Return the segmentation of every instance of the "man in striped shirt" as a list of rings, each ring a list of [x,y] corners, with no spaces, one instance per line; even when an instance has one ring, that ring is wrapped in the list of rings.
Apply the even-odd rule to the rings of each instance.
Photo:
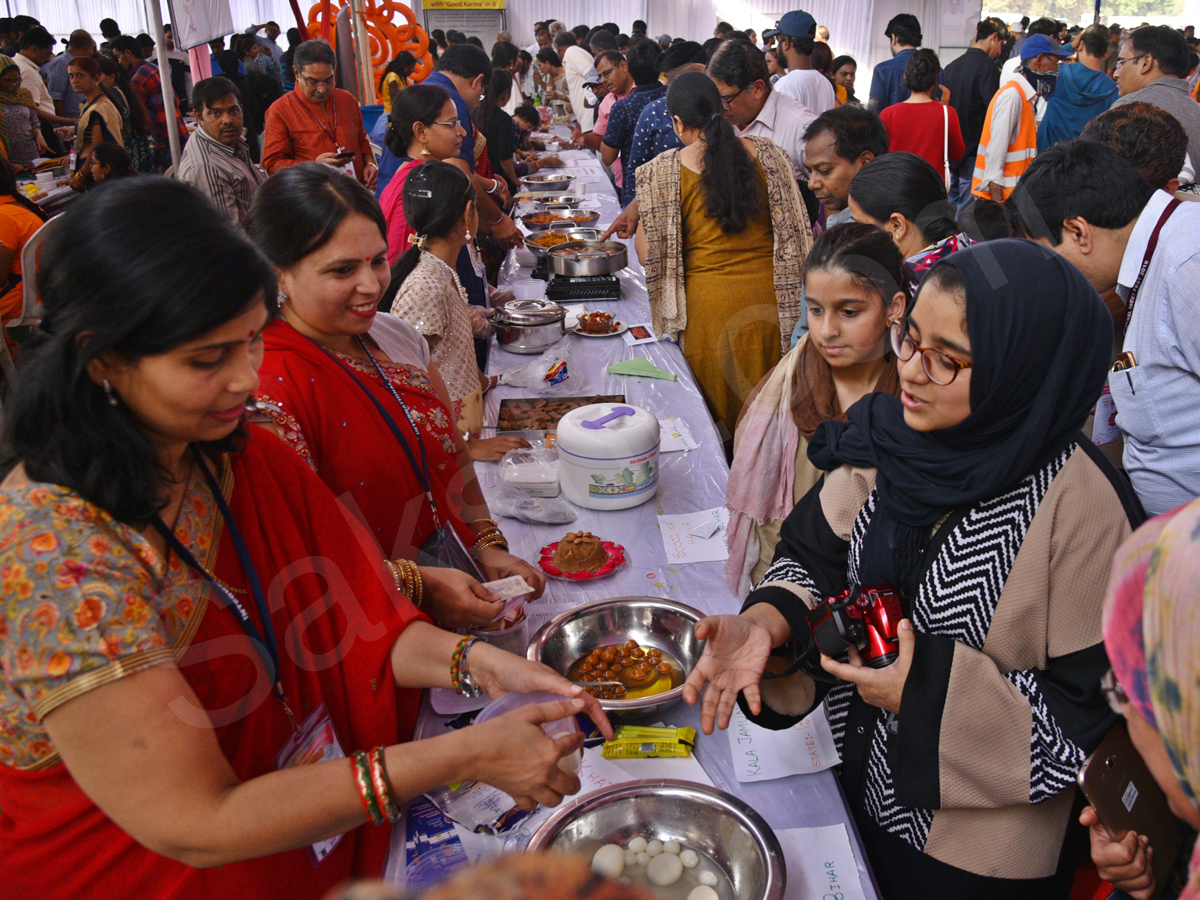
[[[197,82],[193,88],[193,102],[199,127],[184,149],[176,177],[194,186],[239,225],[247,213],[257,189],[268,177],[264,169],[251,160],[248,145],[243,136],[243,117],[240,94],[234,83],[223,77],[217,76]]]

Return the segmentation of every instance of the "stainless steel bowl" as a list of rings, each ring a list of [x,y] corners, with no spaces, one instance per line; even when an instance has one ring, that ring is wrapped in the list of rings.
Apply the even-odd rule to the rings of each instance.
[[[572,276],[589,276],[610,274],[624,269],[628,263],[628,251],[626,245],[618,241],[579,240],[556,246],[547,255],[550,272],[557,275]],[[559,251],[566,251],[571,254],[578,250],[605,250],[607,255],[597,258],[573,259],[571,255],[559,255]]]
[[[509,301],[498,308],[492,319],[498,343],[505,351],[520,354],[539,354],[565,337],[564,321],[566,312],[562,306],[550,300],[521,299]]]
[[[562,227],[576,228],[595,224],[599,219],[599,212],[587,210],[548,210],[529,215],[521,216],[521,220],[530,231],[543,231],[553,228],[558,229]],[[561,219],[561,222],[539,223],[529,221],[536,216],[551,216]]]
[[[732,882],[735,900],[782,900],[786,883],[786,867],[779,841],[763,818],[744,802],[715,788],[673,779],[645,779],[607,787],[562,806],[534,833],[528,850],[550,849],[591,855],[604,843],[624,844],[636,836],[665,841],[672,838],[711,858]]]
[[[530,191],[557,192],[567,192],[575,177],[559,173],[557,174],[536,174],[524,176],[518,180]]]
[[[544,624],[531,639],[527,651],[528,659],[541,662],[565,675],[574,661],[595,647],[633,639],[646,649],[655,648],[674,657],[682,667],[686,678],[700,659],[704,643],[695,637],[694,626],[703,616],[698,610],[672,600],[647,596],[630,596],[591,602],[560,614]],[[609,716],[645,715],[665,709],[681,700],[683,688],[681,684],[668,692],[632,700],[601,700],[601,706]]]
[[[540,207],[546,204],[561,204],[570,208],[575,209],[579,207],[585,199],[582,195],[566,192],[549,192],[543,193],[542,192],[531,194],[530,199]]]
[[[569,242],[582,241],[598,241],[602,234],[601,230],[590,228],[565,228],[554,224],[549,230],[565,235]],[[537,257],[543,257],[547,255],[548,249],[541,246],[535,242],[531,235],[524,238],[525,247]]]

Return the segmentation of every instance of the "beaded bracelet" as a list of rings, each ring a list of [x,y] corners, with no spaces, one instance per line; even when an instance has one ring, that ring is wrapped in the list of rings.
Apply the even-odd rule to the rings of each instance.
[[[387,775],[383,760],[383,753],[385,748],[381,745],[372,749],[367,755],[370,774],[378,805],[385,819],[389,822],[394,822],[400,815],[395,803],[394,794]]]
[[[375,825],[380,825],[385,820],[379,806],[379,801],[372,783],[370,768],[366,753],[362,751],[355,751],[351,757],[352,770],[354,775],[360,798],[369,821]]]
[[[476,697],[482,693],[481,689],[471,680],[469,675],[462,672],[463,664],[472,645],[480,639],[475,636],[468,635],[461,638],[456,647],[451,659],[451,680],[454,690],[468,697]]]

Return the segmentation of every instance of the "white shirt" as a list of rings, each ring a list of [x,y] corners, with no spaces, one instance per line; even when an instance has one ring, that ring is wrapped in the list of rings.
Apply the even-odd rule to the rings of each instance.
[[[738,132],[741,137],[762,136],[769,138],[789,155],[798,181],[808,181],[804,167],[804,143],[803,135],[808,126],[818,116],[815,112],[788,96],[780,94],[777,90],[772,90],[757,117],[745,128]]]
[[[1200,317],[1196,313],[1196,287],[1200,282],[1200,246],[1195,237],[1200,231],[1200,204],[1182,203],[1162,228],[1156,250],[1138,292],[1134,313],[1122,348],[1134,354],[1136,367],[1109,374],[1110,389],[1117,412],[1116,424],[1124,435],[1124,466],[1148,514],[1158,515],[1200,496],[1200,354]],[[1172,197],[1157,190],[1138,217],[1122,258],[1117,291],[1126,301],[1139,272],[1151,233]]]
[[[594,66],[594,60],[591,54],[579,46],[572,46],[567,48],[562,59],[571,106],[582,133],[593,131],[595,110],[587,108],[583,83],[584,78]]]
[[[837,102],[832,82],[818,70],[791,70],[774,84],[774,90],[779,91],[796,100],[818,115],[835,107]]]
[[[31,93],[39,112],[49,115],[56,115],[53,99],[41,74],[39,67],[23,54],[18,52],[13,58],[21,73],[21,87],[28,89]]]
[[[1037,93],[1024,76],[1018,73],[1006,82],[1002,82],[1001,87],[991,102],[991,121],[990,142],[979,146],[979,153],[983,155],[985,165],[981,170],[977,164],[973,175],[982,178],[978,192],[987,192],[991,185],[1010,188],[1015,187],[1018,177],[1003,175],[1006,162],[1011,161],[1009,149],[1017,137],[1023,109],[1022,96],[1036,106]],[[1020,87],[1021,94],[1005,89],[1008,83],[1015,83]],[[1036,154],[1036,146],[1025,151],[1031,159]]]
[[[1018,69],[1023,61],[1017,56],[1006,61],[1001,68],[1001,86],[1012,79],[1018,74]],[[1046,113],[1048,106],[1048,102],[1040,102],[1035,104],[1036,120],[1040,124]]]

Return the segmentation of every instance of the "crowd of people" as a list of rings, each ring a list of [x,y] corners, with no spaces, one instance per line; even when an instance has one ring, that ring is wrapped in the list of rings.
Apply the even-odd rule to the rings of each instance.
[[[0,19],[0,314],[21,314],[24,279],[35,277],[42,310],[4,394],[0,520],[0,881],[17,896],[320,897],[343,880],[379,875],[400,806],[429,789],[474,778],[502,789],[524,807],[559,804],[580,782],[557,764],[582,738],[548,738],[540,724],[582,711],[612,737],[600,704],[553,670],[455,632],[493,621],[502,603],[483,582],[521,575],[540,598],[546,578],[511,550],[482,493],[475,466],[528,444],[519,436],[485,437],[486,362],[501,261],[525,237],[513,218],[522,176],[563,163],[545,150],[547,116],[571,115],[567,147],[592,150],[607,167],[622,209],[605,236],[630,241],[645,271],[654,333],[678,344],[728,449],[728,583],[743,609],[696,625],[705,650],[683,689],[708,734],[728,727],[735,706],[765,728],[787,729],[823,705],[842,761],[837,772],[882,897],[1066,898],[1082,857],[1127,897],[1200,899],[1200,853],[1182,852],[1165,885],[1147,836],[1111,830],[1075,788],[1080,767],[1112,729],[1125,727],[1183,829],[1200,827],[1200,440],[1194,408],[1200,382],[1200,248],[1190,223],[1200,224],[1200,45],[1189,27],[1071,28],[1053,19],[978,22],[971,48],[944,66],[910,13],[887,23],[892,58],[874,67],[865,99],[856,94],[857,64],[808,11],[792,10],[761,35],[720,22],[705,42],[617,27],[537,22],[530,46],[432,31],[433,71],[417,81],[417,58],[401,52],[377,79],[384,114],[369,132],[354,94],[339,88],[335,49],[270,21],[211,44],[212,76],[195,79],[167,29],[169,73],[159,71],[150,37],[124,35],[113,19],[71,34],[62,53],[34,18]],[[822,602],[868,589],[899,604],[898,654],[884,666],[818,645],[809,614]],[[562,697],[430,739],[412,740],[422,687],[479,695],[545,691]],[[46,222],[15,181],[38,158],[73,152],[76,200],[49,226],[37,273],[21,271],[21,249]]]

